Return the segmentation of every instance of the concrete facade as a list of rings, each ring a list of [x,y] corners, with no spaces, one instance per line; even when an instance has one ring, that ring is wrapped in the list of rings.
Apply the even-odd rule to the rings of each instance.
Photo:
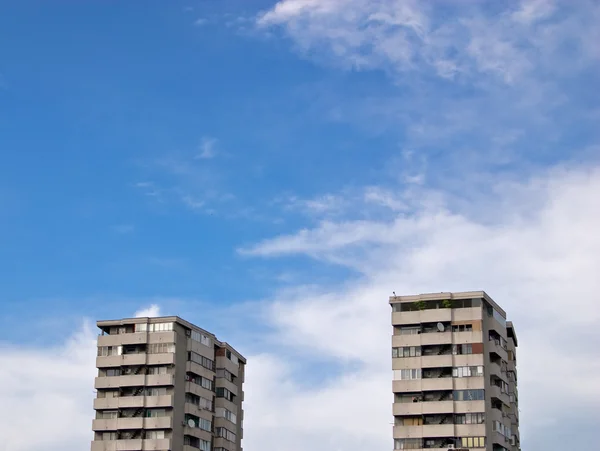
[[[506,313],[483,291],[472,292],[442,293],[390,297],[393,331],[392,342],[394,449],[461,449],[495,451],[520,451],[516,358],[517,338],[513,323],[506,321]]]
[[[231,346],[218,340],[214,335],[178,317],[161,317],[157,318],[137,318],[103,321],[96,323],[101,332],[98,338],[97,376],[95,383],[97,394],[94,404],[96,415],[92,425],[94,433],[91,451],[237,451],[242,451],[241,441],[243,436],[243,385],[246,359]]]

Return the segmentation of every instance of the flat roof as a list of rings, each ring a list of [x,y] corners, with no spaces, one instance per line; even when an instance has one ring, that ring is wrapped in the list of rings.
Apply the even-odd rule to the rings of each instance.
[[[189,329],[192,329],[210,336],[212,338],[221,346],[225,347],[234,352],[239,359],[244,363],[246,363],[246,358],[241,354],[232,346],[226,342],[221,341],[212,333],[189,322],[177,316],[163,316],[159,317],[141,317],[106,320],[97,320],[97,327],[102,328],[144,323],[152,323],[175,322]]]
[[[427,293],[415,295],[393,296],[389,296],[389,303],[392,304],[406,302],[411,302],[433,300],[442,300],[479,298],[483,298],[488,302],[506,319],[506,313],[485,291],[481,290],[479,291],[451,292]]]

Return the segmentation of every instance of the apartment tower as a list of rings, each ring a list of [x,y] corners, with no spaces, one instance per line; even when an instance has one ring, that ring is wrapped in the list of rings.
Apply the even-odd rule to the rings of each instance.
[[[448,449],[459,449],[497,451],[520,451],[516,357],[517,337],[512,323],[506,320],[506,312],[483,291],[469,292],[441,293],[391,297],[393,334],[392,341],[394,444],[395,450]]]
[[[99,329],[97,362],[98,376],[95,380],[97,395],[93,405],[97,415],[93,421],[94,438],[90,451],[140,451],[144,450],[163,451],[241,451],[243,412],[242,408],[245,359],[231,345],[220,341],[212,334],[178,317],[134,318],[97,322]]]

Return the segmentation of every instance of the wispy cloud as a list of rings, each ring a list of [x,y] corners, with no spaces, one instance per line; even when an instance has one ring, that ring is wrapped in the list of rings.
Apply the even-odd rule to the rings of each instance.
[[[418,210],[398,213],[392,218],[367,221],[330,220],[292,234],[271,238],[246,249],[246,253],[258,256],[307,255],[319,260],[352,268],[359,275],[349,284],[306,288],[285,289],[268,308],[271,320],[277,328],[276,340],[279,344],[312,351],[313,355],[343,364],[356,363],[356,370],[343,371],[346,390],[376,401],[357,407],[353,398],[326,413],[331,418],[352,418],[361,408],[368,411],[369,424],[354,425],[356,435],[348,431],[345,420],[327,424],[328,432],[335,428],[336,440],[347,443],[343,448],[360,449],[351,440],[369,436],[371,449],[383,450],[389,447],[389,430],[384,427],[389,414],[389,308],[384,300],[392,293],[415,293],[454,290],[485,289],[504,307],[515,323],[520,337],[519,371],[522,438],[524,446],[541,446],[555,450],[554,440],[569,430],[571,426],[563,426],[566,412],[578,411],[580,447],[594,446],[593,429],[583,426],[583,419],[591,414],[595,422],[600,421],[592,408],[600,399],[600,390],[594,388],[597,350],[585,343],[600,340],[599,332],[592,327],[600,318],[594,299],[600,283],[595,275],[600,265],[600,241],[593,232],[600,227],[600,205],[594,199],[600,188],[600,168],[559,167],[516,183],[497,182],[497,195],[483,199],[471,208],[463,209],[460,203],[451,202],[436,206],[427,202]],[[282,384],[292,378],[275,370],[269,385],[288,400],[299,394],[308,401],[293,401],[287,411],[299,415],[308,414],[312,395],[331,396],[332,405],[347,397],[336,389],[337,382],[323,383],[317,391]],[[269,443],[267,432],[269,421],[249,417],[247,441]],[[325,430],[312,423],[309,429],[286,425],[285,435],[298,434],[298,449],[302,449],[304,433],[308,441],[317,439]],[[554,370],[559,378],[576,378],[577,382],[553,398],[546,393],[555,393],[553,380],[539,379],[539,374],[551,374]],[[255,403],[272,412],[284,406],[260,391],[248,396],[248,403]],[[290,363],[281,356],[275,362],[265,357],[272,367],[284,369]],[[567,345],[557,330],[579,331]],[[556,366],[555,361],[568,361],[566,372]],[[251,375],[265,376],[262,371],[255,370]],[[548,423],[553,424],[553,430],[548,437]],[[565,310],[565,299],[569,299],[569,308]]]
[[[156,304],[153,304],[145,308],[139,310],[135,312],[134,317],[160,317],[161,315],[161,311],[160,306]]]
[[[134,232],[136,227],[132,224],[116,224],[118,225],[113,225],[111,228],[115,233],[120,234],[130,234]]]
[[[201,141],[200,148],[200,152],[194,157],[200,159],[209,159],[213,158],[217,155],[216,146],[217,141],[215,138],[207,137],[203,137]]]
[[[236,197],[228,189],[227,177],[228,173],[225,166],[219,164],[216,157],[221,154],[217,148],[218,139],[212,137],[204,136],[197,150],[177,151],[167,152],[158,157],[149,158],[139,163],[149,180],[136,183],[136,187],[147,196],[154,198],[165,206],[174,205],[183,206],[194,212],[212,215],[219,211],[222,205],[233,201]]]
[[[431,71],[443,78],[461,79],[476,74],[489,74],[510,85],[535,71],[551,71],[552,67],[546,64],[550,55],[568,60],[577,57],[582,61],[597,57],[596,52],[591,52],[585,35],[580,34],[577,27],[583,25],[580,29],[591,30],[590,25],[600,12],[597,2],[585,1],[556,3],[548,0],[527,1],[506,4],[502,10],[489,4],[477,2],[445,2],[443,7],[435,7],[431,4],[409,0],[382,1],[358,0],[281,0],[273,8],[262,13],[256,21],[259,27],[282,26],[303,52],[312,54],[327,51],[329,59],[346,66],[361,69],[379,68],[389,70],[401,76],[407,71],[422,70]],[[569,38],[583,47],[577,56],[557,46],[557,39]]]

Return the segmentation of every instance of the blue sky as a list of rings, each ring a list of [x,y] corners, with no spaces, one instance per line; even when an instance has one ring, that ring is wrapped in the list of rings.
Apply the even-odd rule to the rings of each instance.
[[[594,296],[598,292],[600,205],[598,50],[600,9],[594,1],[437,2],[344,0],[79,2],[0,2],[0,300],[0,358],[9,363],[0,372],[0,381],[26,381],[18,369],[54,354],[48,365],[70,365],[72,376],[49,376],[48,391],[64,400],[82,432],[74,436],[67,425],[48,424],[50,449],[79,450],[89,441],[94,332],[89,320],[133,315],[141,309],[179,315],[221,335],[249,357],[245,449],[276,450],[279,437],[294,437],[294,446],[337,443],[345,449],[391,449],[387,296],[392,293],[484,289],[513,317],[522,342],[521,396],[523,444],[532,449],[558,449],[561,436],[575,432],[581,449],[596,443],[590,416],[597,400],[598,351],[587,344],[600,338],[591,326],[600,319]],[[555,385],[538,381],[547,372],[573,382],[573,388],[554,397]],[[0,397],[30,409],[43,407],[40,393],[18,399],[0,391]],[[10,451],[29,451],[35,445],[9,436]],[[3,435],[19,428],[18,419],[0,418]],[[21,315],[29,315],[35,334],[20,322]],[[582,330],[568,339],[555,330]],[[350,404],[349,392],[360,394],[362,402]],[[330,400],[319,413],[309,406]],[[566,363],[558,370],[549,356]],[[358,421],[365,410],[372,420]],[[284,411],[289,421],[277,424]]]

